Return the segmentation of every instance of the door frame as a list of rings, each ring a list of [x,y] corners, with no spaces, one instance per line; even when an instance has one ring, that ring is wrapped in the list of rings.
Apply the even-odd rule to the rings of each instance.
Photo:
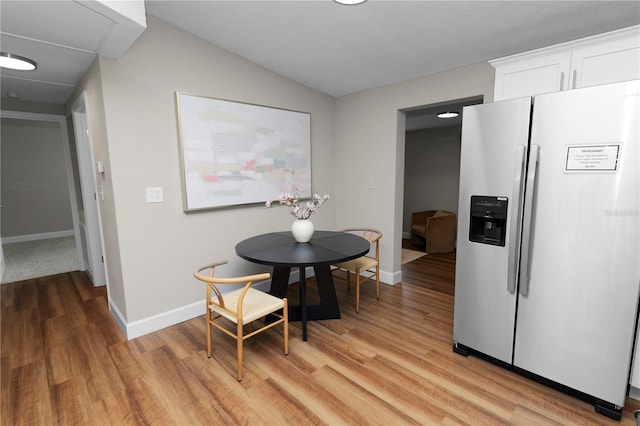
[[[59,124],[60,128],[65,162],[68,188],[75,241],[78,264],[81,268],[84,264],[82,255],[79,222],[79,215],[78,206],[71,154],[71,142],[69,136],[66,119],[64,115],[33,113],[18,111],[0,110],[0,118],[18,119],[22,120],[54,122]],[[5,264],[3,254],[1,261],[2,275],[4,272]]]
[[[108,296],[109,292],[108,279],[106,269],[104,238],[98,194],[102,194],[102,190],[98,191],[93,145],[91,140],[89,103],[87,94],[84,90],[71,105],[71,113],[76,144],[77,159],[80,182],[80,190],[82,195],[84,211],[84,218],[86,230],[85,236],[88,255],[88,271],[94,286],[106,285]]]

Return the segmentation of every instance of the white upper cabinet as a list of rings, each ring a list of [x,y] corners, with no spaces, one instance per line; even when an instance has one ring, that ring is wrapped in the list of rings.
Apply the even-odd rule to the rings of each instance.
[[[564,90],[568,87],[568,78],[570,69],[571,57],[570,51],[541,56],[537,56],[498,66],[492,61],[492,65],[496,68],[495,78],[494,101],[521,97]]]
[[[578,88],[636,79],[640,78],[640,56],[639,35],[635,36],[576,49],[571,52],[571,65],[570,88]]]
[[[495,78],[494,101],[572,89],[640,78],[640,26],[633,27],[554,46],[490,61],[496,71]]]

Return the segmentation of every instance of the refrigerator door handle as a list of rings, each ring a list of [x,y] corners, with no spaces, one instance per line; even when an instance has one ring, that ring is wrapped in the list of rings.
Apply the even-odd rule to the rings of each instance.
[[[530,259],[529,259],[531,227],[533,206],[533,200],[536,184],[536,174],[539,157],[539,145],[532,145],[529,158],[529,164],[527,178],[527,187],[525,193],[523,224],[522,243],[520,274],[520,295],[527,296],[529,288],[529,267]]]
[[[510,235],[509,242],[507,287],[510,293],[515,293],[516,287],[519,260],[518,255],[520,249],[519,244],[520,240],[521,220],[521,213],[522,197],[524,189],[524,181],[523,176],[525,169],[526,148],[523,144],[516,147],[516,153],[515,176],[513,186],[512,202],[511,205],[515,212],[511,211],[510,218]]]

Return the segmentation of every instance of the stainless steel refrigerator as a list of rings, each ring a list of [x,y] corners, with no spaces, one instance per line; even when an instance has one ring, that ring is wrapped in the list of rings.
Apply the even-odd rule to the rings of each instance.
[[[457,353],[487,355],[507,367],[545,381],[593,402],[598,412],[616,418],[624,405],[633,351],[640,286],[640,180],[639,117],[640,81],[625,82],[466,107],[463,114],[454,316],[454,349]]]

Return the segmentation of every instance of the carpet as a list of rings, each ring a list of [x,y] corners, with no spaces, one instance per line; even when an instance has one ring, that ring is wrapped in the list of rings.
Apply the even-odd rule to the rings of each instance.
[[[6,268],[2,283],[13,282],[78,270],[77,252],[74,237],[63,237],[59,238],[13,243],[3,245]]]
[[[427,254],[427,253],[403,248],[402,250],[401,257],[401,264],[403,265],[410,262],[415,260]]]

